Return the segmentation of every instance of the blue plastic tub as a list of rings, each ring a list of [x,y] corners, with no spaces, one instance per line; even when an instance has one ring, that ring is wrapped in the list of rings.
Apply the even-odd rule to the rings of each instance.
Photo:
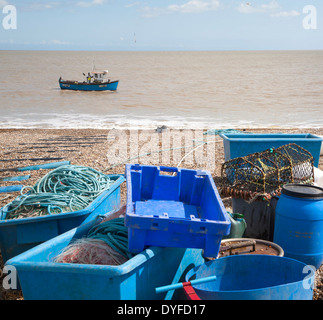
[[[307,150],[312,154],[314,161],[314,166],[318,168],[319,162],[322,138],[312,134],[219,134],[223,139],[225,159],[227,161],[234,158],[241,157],[257,152],[261,152],[270,148],[277,148],[283,145],[294,143]]]
[[[100,221],[101,216],[95,218],[92,213],[82,225],[37,246],[9,260],[7,264],[16,268],[23,295],[25,300],[137,300],[172,299],[181,294],[179,290],[156,294],[155,288],[173,283],[184,281],[186,273],[192,268],[204,262],[200,249],[163,248],[151,247],[119,266],[57,263],[51,261],[68,245],[75,239],[79,239],[87,234],[91,227]]]
[[[189,271],[186,276],[186,281],[192,280],[196,277],[198,279],[215,275],[217,279],[211,282],[192,286],[201,300],[311,300],[313,296],[313,291],[315,274],[313,269],[308,269],[305,263],[290,258],[268,255],[233,255],[207,262]]]
[[[222,236],[229,234],[231,223],[210,173],[201,171],[177,168],[134,165],[127,164],[126,168],[127,190],[127,207],[125,224],[128,228],[129,251],[136,253],[142,251],[145,246],[175,247],[182,248],[198,248],[203,249],[206,257],[217,257]]]
[[[307,185],[290,184],[283,186],[281,195],[276,207],[276,212],[274,234],[274,241],[283,248],[285,252],[285,256],[302,261],[307,264],[315,266],[318,270],[323,262],[323,188]]]
[[[6,220],[6,212],[4,206],[0,211],[0,248],[4,262],[13,257],[39,244],[80,225],[90,214],[94,213],[98,215],[106,213],[120,206],[120,184],[125,181],[124,175],[109,175],[110,179],[115,181],[112,185],[110,189],[103,192],[85,209],[67,213],[63,213],[29,218],[11,219]]]

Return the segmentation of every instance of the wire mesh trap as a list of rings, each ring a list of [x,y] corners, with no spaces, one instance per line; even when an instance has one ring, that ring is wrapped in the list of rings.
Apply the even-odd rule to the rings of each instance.
[[[296,183],[311,184],[314,180],[314,162],[313,157],[310,152],[296,144],[292,143],[276,148],[271,148],[261,152],[253,153],[243,157],[234,158],[223,163],[221,170],[221,184],[220,191],[222,196],[231,196],[235,198],[241,198],[248,201],[268,199],[275,195],[279,194],[281,188],[284,184],[291,183]]]

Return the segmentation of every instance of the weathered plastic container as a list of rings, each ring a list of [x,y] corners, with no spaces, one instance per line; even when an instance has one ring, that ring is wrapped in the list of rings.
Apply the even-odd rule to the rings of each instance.
[[[209,257],[217,257],[222,236],[229,234],[231,223],[210,173],[203,171],[165,167],[135,165],[127,164],[126,168],[127,190],[127,208],[125,220],[125,224],[128,228],[129,251],[136,253],[141,252],[145,246],[175,247],[182,248],[195,248],[204,249],[205,255]]]
[[[219,134],[223,138],[225,161],[227,161],[234,158],[241,157],[257,152],[261,152],[270,148],[277,148],[283,145],[294,143],[307,150],[312,154],[314,161],[314,166],[318,168],[320,155],[322,138],[319,136],[311,134],[286,134],[280,133],[282,134]]]
[[[305,263],[289,258],[279,256],[267,255],[233,255],[206,262],[188,272],[186,276],[186,282],[196,277],[198,279],[215,275],[217,277],[215,281],[197,285],[193,285],[193,289],[201,300],[311,300],[313,296],[313,291],[315,274],[313,269],[308,269]]]
[[[265,240],[260,239],[244,238],[231,238],[222,240],[219,252],[217,259],[231,255],[246,254],[256,254],[284,256],[284,252],[282,248],[278,245],[272,242]],[[204,257],[205,261],[214,260],[214,258],[210,258]]]
[[[151,247],[138,254],[120,266],[56,263],[52,261],[62,250],[74,240],[84,237],[93,226],[100,221],[101,217],[90,215],[82,225],[37,246],[9,260],[7,264],[16,268],[23,295],[25,300],[138,300],[173,299],[179,292],[173,290],[166,293],[156,294],[155,287],[181,282],[189,269],[204,262],[200,249],[165,248]]]
[[[275,211],[278,200],[278,197],[273,197],[268,201],[260,200],[249,203],[243,199],[237,198],[232,198],[232,212],[237,213],[243,214],[247,226],[243,237],[261,239],[271,241],[273,241],[275,222]]]
[[[4,262],[13,257],[37,245],[80,225],[89,215],[93,213],[98,215],[106,213],[120,206],[120,184],[125,181],[124,175],[109,175],[110,179],[114,181],[109,190],[103,192],[85,209],[72,212],[36,217],[5,220],[7,213],[3,207],[0,211],[0,248]]]
[[[229,255],[244,254],[259,254],[280,256],[284,256],[284,252],[282,248],[278,245],[272,242],[265,240],[260,239],[244,238],[233,238],[231,239],[226,239],[221,241],[221,245],[219,254],[218,258],[224,257]]]
[[[281,195],[276,207],[276,216],[274,234],[274,242],[280,245],[284,250],[285,256],[302,261],[307,264],[312,265],[319,269],[323,261],[323,188],[310,185],[293,184],[283,186]]]

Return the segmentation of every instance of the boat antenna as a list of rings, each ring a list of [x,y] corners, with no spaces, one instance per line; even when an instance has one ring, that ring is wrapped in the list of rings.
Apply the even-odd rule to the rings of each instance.
[[[91,71],[95,71],[95,61],[93,57],[93,70]]]

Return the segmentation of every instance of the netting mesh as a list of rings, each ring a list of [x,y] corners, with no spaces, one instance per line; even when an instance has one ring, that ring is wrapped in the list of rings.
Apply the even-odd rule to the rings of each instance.
[[[268,198],[279,193],[281,187],[287,183],[312,183],[314,180],[314,161],[311,153],[296,144],[291,143],[275,149],[271,148],[261,152],[251,154],[244,157],[240,157],[232,159],[223,163],[221,173],[221,194],[224,196],[231,196],[235,198],[242,198],[246,200],[255,199],[262,197]]]

